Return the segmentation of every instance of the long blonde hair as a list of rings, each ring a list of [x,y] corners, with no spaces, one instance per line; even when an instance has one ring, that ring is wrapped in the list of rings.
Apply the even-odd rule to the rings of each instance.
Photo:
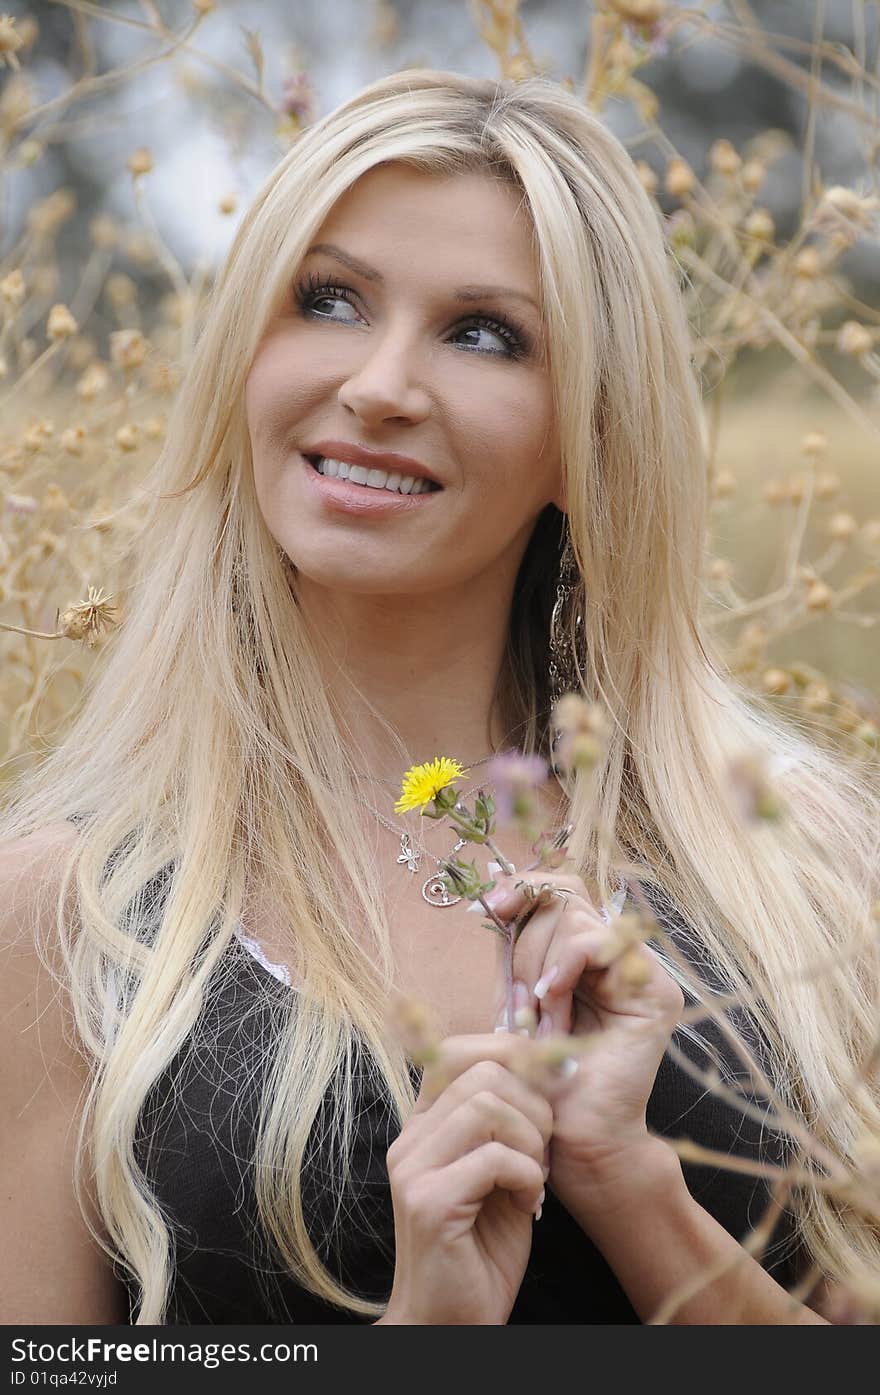
[[[355,816],[355,760],[346,745],[295,590],[257,506],[242,397],[249,366],[313,236],[339,197],[373,166],[395,160],[441,175],[480,169],[515,186],[534,226],[583,628],[576,632],[582,693],[605,704],[613,723],[608,752],[588,795],[581,781],[570,786],[573,863],[607,898],[617,886],[612,861],[623,857],[669,896],[734,990],[747,994],[769,1045],[772,1081],[780,1100],[845,1164],[880,1121],[875,1086],[853,1085],[877,1038],[878,964],[869,908],[876,893],[878,794],[867,776],[782,721],[725,669],[702,622],[707,490],[699,398],[680,295],[656,213],[623,146],[575,97],[548,80],[499,81],[414,69],[375,82],[305,131],[269,178],[237,232],[149,483],[150,503],[131,551],[126,622],[101,654],[86,697],[63,740],[6,798],[0,842],[85,811],[55,919],[77,1030],[95,1068],[80,1131],[79,1178],[88,1146],[113,1256],[140,1288],[139,1324],[161,1324],[167,1309],[176,1240],[134,1159],[135,1130],[146,1095],[194,1029],[211,975],[221,970],[253,876],[286,917],[302,974],[295,1010],[282,1015],[260,1110],[255,1173],[261,1219],[291,1275],[321,1298],[361,1315],[380,1315],[383,1306],[345,1291],[323,1265],[307,1234],[299,1182],[311,1126],[329,1089],[342,1156],[351,1137],[357,1040],[368,1045],[391,1107],[405,1121],[415,1099],[405,1054],[385,1023],[393,962],[380,878]],[[518,577],[493,704],[521,750],[548,755],[547,636],[559,569],[562,515],[550,504],[538,520]],[[871,1217],[829,1198],[818,1171],[795,1196],[805,1245],[824,1274],[840,1279],[879,1259]],[[790,808],[777,837],[747,838],[729,798],[730,763],[745,750],[790,761],[777,783]],[[150,878],[171,861],[175,872],[160,914],[143,894]],[[76,928],[64,922],[61,906],[69,886],[77,888]],[[357,905],[370,953],[351,934],[350,905]],[[135,930],[152,913],[151,940]],[[328,852],[349,877],[339,886]]]

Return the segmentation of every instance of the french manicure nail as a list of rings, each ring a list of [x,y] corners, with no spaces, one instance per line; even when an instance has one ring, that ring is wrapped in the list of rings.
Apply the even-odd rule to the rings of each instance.
[[[513,997],[514,1011],[530,1006],[531,995],[526,984],[520,980],[516,980],[513,987]]]
[[[488,907],[494,909],[505,900],[507,893],[506,888],[496,886],[493,890],[484,894],[483,899]],[[474,903],[480,905],[480,902]]]
[[[535,1221],[541,1220],[543,1205],[539,1204],[534,1216]]]
[[[557,977],[559,973],[559,965],[555,964],[536,982],[534,989],[534,994],[539,1000],[543,998],[549,987]]]

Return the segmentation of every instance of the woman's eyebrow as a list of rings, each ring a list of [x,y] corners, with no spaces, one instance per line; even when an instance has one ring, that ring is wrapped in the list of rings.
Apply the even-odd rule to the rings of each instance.
[[[496,296],[506,296],[524,301],[537,310],[538,307],[533,297],[516,289],[495,285],[469,285],[459,288],[453,292],[453,298],[463,302],[479,300]],[[331,243],[318,243],[311,246],[305,254],[321,253],[336,258],[356,273],[377,284],[384,284],[385,278],[380,272]]]

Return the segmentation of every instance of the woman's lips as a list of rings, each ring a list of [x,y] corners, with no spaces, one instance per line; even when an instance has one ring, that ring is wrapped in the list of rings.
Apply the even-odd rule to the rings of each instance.
[[[443,489],[416,494],[403,495],[399,493],[352,483],[347,480],[322,475],[307,458],[299,453],[310,487],[314,490],[318,499],[329,511],[342,513],[357,517],[367,517],[407,512],[439,496]]]

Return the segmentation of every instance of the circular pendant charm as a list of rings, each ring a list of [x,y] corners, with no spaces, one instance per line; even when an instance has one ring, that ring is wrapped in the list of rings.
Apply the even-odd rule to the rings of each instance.
[[[463,898],[450,893],[439,872],[428,879],[422,886],[422,897],[431,905],[435,907],[444,907],[456,904]],[[454,855],[459,849],[465,846],[467,840],[459,838],[452,850],[450,856]]]
[[[428,904],[437,907],[443,907],[453,905],[460,901],[461,897],[451,895],[441,877],[437,875],[429,878],[422,886],[422,895]]]

